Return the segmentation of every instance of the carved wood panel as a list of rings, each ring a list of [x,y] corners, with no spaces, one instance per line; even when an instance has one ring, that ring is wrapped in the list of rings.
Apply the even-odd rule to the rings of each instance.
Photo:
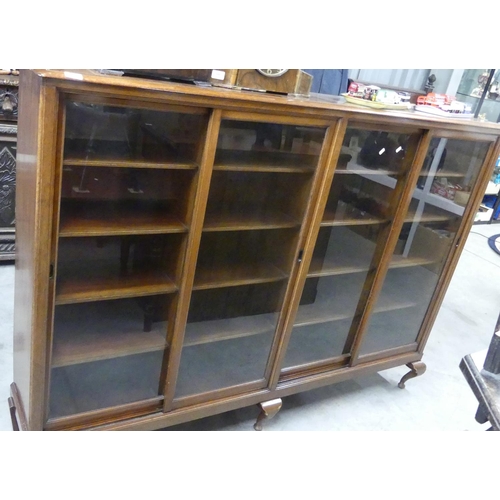
[[[0,78],[0,120],[5,121],[17,121],[18,113],[18,81],[13,79],[9,80],[8,81],[5,76],[4,80]]]
[[[7,226],[7,227],[14,226],[15,222],[15,168],[16,164],[15,151],[10,144],[2,143],[0,140],[0,223],[2,227]]]
[[[16,146],[15,137],[9,136],[11,134],[5,134],[7,126],[0,124],[0,260],[11,260],[14,258],[15,246],[15,203],[16,179]],[[17,132],[16,127],[10,126],[8,132]]]

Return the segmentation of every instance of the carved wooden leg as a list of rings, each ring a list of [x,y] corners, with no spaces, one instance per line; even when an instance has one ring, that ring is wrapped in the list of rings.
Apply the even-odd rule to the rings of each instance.
[[[282,400],[278,398],[278,399],[271,400],[266,402],[259,403],[261,410],[256,422],[254,425],[254,429],[258,431],[262,431],[262,421],[270,419],[274,417],[278,412],[281,408],[282,404]]]
[[[405,388],[405,382],[410,379],[422,375],[426,370],[426,365],[420,361],[416,361],[418,362],[413,362],[406,365],[411,371],[404,375],[397,386],[402,389]]]

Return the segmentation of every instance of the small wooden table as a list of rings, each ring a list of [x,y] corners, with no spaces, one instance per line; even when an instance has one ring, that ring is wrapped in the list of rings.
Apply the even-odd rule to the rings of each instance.
[[[474,354],[466,355],[461,361],[459,366],[462,372],[478,401],[479,405],[475,418],[480,424],[489,421],[492,427],[488,430],[500,431],[500,374],[494,374],[482,369],[488,351],[484,350]]]

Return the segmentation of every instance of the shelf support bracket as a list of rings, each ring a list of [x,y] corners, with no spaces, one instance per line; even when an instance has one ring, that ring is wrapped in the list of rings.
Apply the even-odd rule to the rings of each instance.
[[[410,379],[420,376],[426,371],[426,364],[420,361],[415,362],[411,362],[406,365],[409,369],[410,367],[410,371],[402,377],[398,385],[400,389],[405,389],[405,382]]]
[[[278,398],[276,399],[265,402],[259,403],[261,410],[260,414],[258,415],[256,423],[254,424],[254,428],[257,432],[262,430],[262,424],[264,420],[268,420],[274,417],[282,407],[282,400]]]

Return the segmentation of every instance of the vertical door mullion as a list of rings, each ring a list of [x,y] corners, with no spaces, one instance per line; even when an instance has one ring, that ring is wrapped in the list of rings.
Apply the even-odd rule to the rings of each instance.
[[[166,363],[167,368],[163,375],[164,379],[160,381],[164,388],[164,411],[169,411],[172,407],[178,373],[186,323],[188,314],[198,254],[201,238],[209,190],[221,120],[221,110],[214,109],[209,120],[206,134],[203,143],[203,147],[199,155],[199,169],[197,175],[193,210],[185,252],[185,259],[178,294],[177,311],[171,336],[172,341],[169,348]]]
[[[347,124],[347,119],[339,119],[337,124],[329,127],[324,139],[323,146],[314,181],[306,213],[303,221],[298,249],[302,252],[300,262],[296,261],[287,290],[280,318],[277,327],[278,334],[271,352],[266,372],[269,376],[269,386],[271,390],[275,389],[279,379],[281,367],[283,362],[293,326],[293,322],[296,315],[315,245],[335,170]]]

